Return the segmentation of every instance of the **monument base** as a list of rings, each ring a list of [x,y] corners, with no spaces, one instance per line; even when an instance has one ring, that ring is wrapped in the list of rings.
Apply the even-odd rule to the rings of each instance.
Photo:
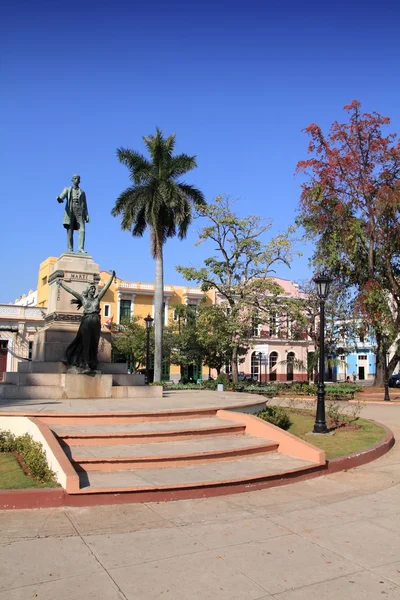
[[[65,360],[65,353],[68,346],[74,339],[78,330],[79,324],[75,325],[71,324],[58,325],[52,324],[35,334],[34,339],[33,362],[57,362]],[[111,333],[106,331],[101,331],[100,338],[98,356],[98,361],[104,363],[111,363]]]
[[[81,253],[64,253],[54,265],[48,281],[50,287],[48,309],[44,328],[34,335],[33,360],[19,364],[17,373],[4,373],[4,383],[0,385],[0,398],[13,399],[78,399],[115,398],[162,395],[162,388],[144,386],[144,375],[127,373],[126,363],[111,363],[111,332],[101,331],[98,352],[98,370],[87,373],[79,373],[64,362],[67,348],[77,334],[82,316],[82,309],[77,311],[71,303],[71,294],[58,285],[57,281],[61,280],[72,290],[81,295],[89,285],[97,285],[100,280],[99,267],[89,255]]]

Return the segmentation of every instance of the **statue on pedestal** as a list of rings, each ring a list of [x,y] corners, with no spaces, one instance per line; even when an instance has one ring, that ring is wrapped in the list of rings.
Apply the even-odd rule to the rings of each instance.
[[[75,367],[83,373],[89,373],[97,370],[97,355],[101,329],[100,312],[100,302],[103,297],[109,288],[115,275],[113,270],[111,276],[100,293],[96,296],[96,285],[90,284],[84,292],[80,294],[68,287],[62,280],[58,279],[57,284],[76,298],[70,302],[77,305],[78,310],[83,306],[83,316],[76,337],[66,349],[66,362],[69,367]]]
[[[89,219],[85,192],[79,188],[80,180],[80,175],[73,175],[72,180],[73,185],[65,188],[57,198],[57,202],[61,203],[66,199],[65,209],[64,213],[63,224],[67,231],[67,248],[69,252],[73,252],[73,234],[74,230],[78,230],[78,252],[85,253],[84,247],[85,241],[85,223],[89,223]]]

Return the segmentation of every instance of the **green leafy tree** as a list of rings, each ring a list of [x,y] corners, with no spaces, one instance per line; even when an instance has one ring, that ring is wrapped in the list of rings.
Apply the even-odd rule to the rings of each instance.
[[[198,325],[198,337],[203,349],[203,363],[211,369],[216,369],[218,376],[224,367],[232,362],[235,334],[237,326],[231,318],[229,307],[223,304],[221,305],[204,305],[200,307],[197,323]],[[237,347],[237,351],[239,362],[247,353],[249,346],[249,340],[246,336]]]
[[[310,139],[308,147],[309,158],[298,163],[297,169],[304,177],[300,206],[300,222],[316,245],[313,263],[317,269],[326,269],[343,287],[355,290],[357,308],[363,315],[364,320],[373,327],[378,348],[376,383],[382,384],[384,377],[384,358],[382,344],[382,335],[388,333],[391,341],[397,340],[400,332],[400,239],[399,230],[400,208],[400,144],[397,134],[385,135],[384,128],[390,123],[390,119],[377,113],[362,113],[360,102],[354,101],[344,107],[349,116],[347,123],[334,122],[326,136],[318,125],[313,123],[305,129]],[[390,373],[400,360],[400,347],[389,363]]]
[[[177,319],[169,328],[170,333],[171,359],[172,363],[180,366],[181,372],[181,379],[183,379],[184,371],[194,365],[202,365],[203,359],[203,347],[199,338],[198,315],[198,307],[190,305],[176,305],[174,308]]]
[[[241,218],[233,212],[233,203],[227,196],[218,196],[213,203],[202,208],[200,212],[208,220],[208,224],[200,231],[198,244],[208,241],[215,243],[217,254],[206,259],[204,268],[178,266],[177,270],[189,281],[194,281],[201,285],[203,291],[214,290],[216,304],[225,305],[231,328],[231,350],[232,380],[238,383],[238,366],[240,349],[250,336],[254,318],[261,322],[268,319],[271,311],[281,304],[283,309],[282,288],[271,278],[275,265],[281,263],[289,265],[292,259],[294,227],[289,227],[287,231],[274,237],[268,241],[264,241],[265,234],[271,229],[272,223],[256,215]],[[290,310],[290,302],[285,300],[285,309]]]
[[[165,138],[157,127],[155,135],[142,137],[150,156],[150,160],[136,151],[120,147],[117,152],[118,160],[129,169],[132,185],[122,192],[118,198],[112,211],[112,216],[122,216],[121,229],[131,231],[133,236],[142,236],[147,228],[150,230],[151,253],[155,261],[155,295],[154,299],[155,339],[154,381],[161,381],[163,351],[163,248],[168,238],[178,235],[181,240],[185,238],[192,219],[192,206],[199,207],[206,205],[202,192],[192,185],[180,181],[180,177],[197,167],[195,157],[184,154],[174,155],[175,143],[175,134]]]
[[[122,326],[117,326],[113,324],[112,329],[112,348],[127,359],[136,371],[140,366],[145,364],[146,356],[146,329],[140,322],[140,317],[134,317],[130,322],[126,323]],[[151,336],[150,340],[152,349],[154,348],[154,336]]]
[[[328,298],[325,303],[325,345],[324,352],[326,359],[326,366],[331,367],[339,366],[340,361],[334,357],[338,354],[346,354],[356,349],[356,339],[360,332],[360,322],[361,316],[355,310],[353,293],[337,282],[331,282]],[[320,302],[315,283],[311,281],[302,281],[300,287],[303,297],[300,303],[303,327],[307,333],[307,337],[312,341],[315,351],[309,352],[308,363],[308,371],[310,379],[315,378],[318,370],[320,335],[319,321],[320,309]]]

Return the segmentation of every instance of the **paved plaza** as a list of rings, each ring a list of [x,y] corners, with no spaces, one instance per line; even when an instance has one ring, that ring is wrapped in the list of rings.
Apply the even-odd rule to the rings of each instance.
[[[396,445],[386,456],[363,467],[286,486],[215,498],[158,503],[0,512],[0,600],[95,600],[231,600],[275,598],[281,600],[400,599],[400,446]],[[369,405],[364,410],[362,415],[385,423],[400,437],[400,406]]]

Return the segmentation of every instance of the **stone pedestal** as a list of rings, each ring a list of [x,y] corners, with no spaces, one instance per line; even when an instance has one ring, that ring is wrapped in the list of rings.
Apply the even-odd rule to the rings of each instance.
[[[65,398],[72,399],[111,398],[112,394],[112,375],[96,374],[85,375],[79,374],[72,374],[66,373],[64,376],[64,390]]]
[[[59,326],[55,324],[46,327],[42,330],[34,335],[34,343],[33,360],[43,362],[56,362],[64,360],[66,349],[76,335],[79,326],[79,322],[76,326],[70,325]],[[111,362],[111,334],[102,330],[99,343],[98,358],[98,362]]]
[[[139,374],[128,375],[126,364],[111,363],[111,332],[102,331],[98,350],[98,372],[85,374],[71,372],[64,362],[66,348],[76,336],[83,313],[81,308],[78,312],[76,304],[71,304],[72,295],[56,284],[60,278],[68,287],[81,294],[89,284],[97,285],[100,280],[99,267],[88,254],[65,253],[56,262],[48,280],[50,288],[48,307],[44,328],[34,335],[33,360],[19,363],[18,372],[5,374],[4,383],[0,383],[0,398],[10,399],[38,399],[45,400],[110,398],[131,398],[145,396],[162,395],[162,387],[144,386],[144,376]]]
[[[88,254],[81,253],[64,253],[54,265],[48,280],[49,288],[48,310],[45,320],[45,327],[35,335],[33,351],[33,361],[48,362],[64,360],[66,349],[77,333],[82,316],[82,309],[78,310],[76,304],[71,304],[72,296],[62,288],[57,285],[57,280],[61,280],[69,287],[80,294],[86,289],[89,284],[98,284],[100,280],[99,267]],[[99,345],[98,360],[102,362],[111,362],[111,333],[102,331]]]

